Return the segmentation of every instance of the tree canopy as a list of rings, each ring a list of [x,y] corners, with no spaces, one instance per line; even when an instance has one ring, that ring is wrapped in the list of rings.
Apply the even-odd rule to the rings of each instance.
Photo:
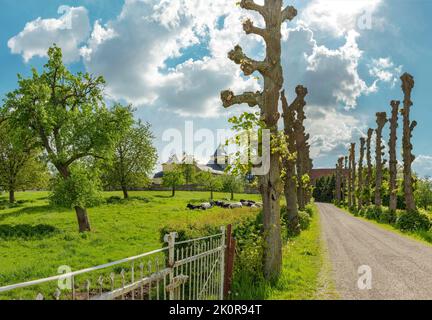
[[[36,139],[36,144],[44,149],[48,159],[53,165],[64,180],[75,179],[76,175],[72,175],[71,166],[76,166],[87,159],[102,158],[109,158],[113,153],[115,144],[132,122],[132,117],[130,109],[117,105],[109,109],[104,102],[104,86],[105,82],[103,78],[80,72],[72,74],[62,62],[62,50],[55,45],[48,50],[48,61],[41,74],[34,68],[29,78],[18,75],[18,89],[7,94],[2,112],[2,116],[8,119],[14,127],[28,132],[32,136]],[[70,202],[81,204],[75,207],[80,231],[90,231],[90,225],[85,208],[87,204],[84,197]],[[79,197],[83,194],[80,189],[82,185],[78,183],[66,183],[71,188],[77,188],[68,192]]]
[[[150,124],[138,121],[130,129],[126,131],[121,139],[116,144],[112,161],[108,163],[104,177],[107,184],[112,187],[121,187],[125,199],[128,198],[128,189],[135,187],[146,187],[150,182],[149,175],[152,171],[157,161],[157,151],[153,144],[154,137],[152,133]]]

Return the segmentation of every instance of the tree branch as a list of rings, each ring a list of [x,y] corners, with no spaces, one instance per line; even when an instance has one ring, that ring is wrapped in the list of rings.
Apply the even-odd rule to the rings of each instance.
[[[282,12],[282,22],[289,20],[290,21],[296,17],[298,12],[297,11],[293,6],[287,6]]]
[[[265,7],[257,4],[252,0],[241,0],[240,5],[241,8],[258,12],[259,13],[264,17],[266,16],[266,12]]]
[[[265,40],[268,36],[268,33],[266,29],[255,27],[253,23],[250,19],[247,19],[243,24],[243,30],[244,30],[246,34],[255,34],[260,36],[264,38]]]
[[[236,45],[235,48],[228,53],[228,58],[237,64],[239,64],[245,76],[248,76],[252,74],[256,71],[258,71],[263,75],[267,75],[269,67],[266,62],[258,61],[251,59],[244,54],[242,48],[238,45]]]
[[[262,94],[259,92],[253,93],[255,92],[246,92],[240,95],[234,95],[233,91],[227,90],[222,92],[221,93],[221,97],[223,104],[223,105],[226,108],[233,106],[231,105],[247,103],[250,107],[258,106],[262,106]]]

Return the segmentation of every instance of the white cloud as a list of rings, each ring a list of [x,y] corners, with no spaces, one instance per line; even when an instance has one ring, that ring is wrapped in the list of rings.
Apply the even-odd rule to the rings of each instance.
[[[334,35],[339,37],[347,34],[349,31],[372,27],[369,23],[373,23],[376,18],[373,14],[382,2],[382,0],[312,0],[301,13],[299,18],[300,22],[310,27],[314,30],[321,30],[326,32],[330,32]],[[378,18],[376,22],[383,23]]]
[[[47,56],[47,49],[55,43],[63,49],[64,58],[66,62],[72,62],[78,60],[80,57],[79,47],[82,42],[86,40],[91,30],[87,10],[83,7],[75,7],[61,6],[57,12],[62,15],[57,19],[45,19],[39,18],[33,21],[27,23],[23,30],[17,35],[12,38],[8,41],[8,46],[13,54],[21,54],[26,62],[36,56],[43,57]]]
[[[250,47],[254,40],[246,37],[239,22],[242,16],[240,10],[227,5],[229,1],[222,1],[215,4],[192,0],[160,1],[140,1],[132,0],[126,2],[119,17],[103,26],[96,22],[92,36],[87,46],[82,49],[87,69],[93,73],[103,74],[108,83],[107,90],[110,97],[114,99],[122,99],[138,105],[150,105],[158,109],[168,110],[184,116],[214,117],[223,111],[219,96],[221,90],[229,88],[236,90],[259,90],[257,82],[252,79],[245,79],[241,76],[239,68],[226,58],[228,51],[238,42],[245,38],[246,47]],[[198,45],[204,36],[209,36],[209,56],[201,58],[197,61],[189,60],[169,69],[165,68],[168,59],[181,56],[181,50],[194,45]],[[220,18],[225,15],[223,29],[218,28]]]
[[[305,123],[308,131],[311,136],[310,142],[311,144],[311,155],[313,159],[316,159],[332,155],[335,159],[339,156],[346,155],[349,145],[353,141],[357,141],[363,134],[365,127],[362,120],[344,112],[339,112],[334,108],[330,109],[317,106],[308,106],[306,110],[308,118]]]
[[[391,84],[392,88],[396,84],[402,71],[402,66],[395,66],[390,57],[385,58],[372,59],[372,63],[368,65],[369,69],[369,74],[373,77],[380,81]]]
[[[426,177],[427,176],[431,177],[432,175],[432,156],[428,155],[421,155],[417,156],[413,164],[413,169],[416,173],[422,177]]]

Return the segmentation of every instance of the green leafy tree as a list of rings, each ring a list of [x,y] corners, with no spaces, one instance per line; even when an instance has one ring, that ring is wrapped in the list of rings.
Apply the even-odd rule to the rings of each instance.
[[[183,185],[185,182],[184,176],[183,172],[179,166],[177,166],[172,170],[164,173],[162,180],[162,184],[167,187],[170,187],[172,190],[172,197],[176,196],[175,195],[176,189],[179,186]]]
[[[415,196],[416,202],[418,205],[426,210],[432,205],[432,182],[431,178],[427,177],[428,178],[417,180],[417,187],[415,191]]]
[[[192,164],[184,163],[179,165],[183,173],[186,185],[190,185],[190,184],[194,183],[197,173],[196,174],[196,169],[195,164]]]
[[[49,180],[49,175],[46,166],[40,159],[40,149],[36,147],[35,140],[24,131],[10,126],[9,121],[5,121],[0,124],[0,187],[9,192],[9,203],[15,203],[15,192],[18,190],[46,187]]]
[[[83,187],[82,181],[90,175],[76,174],[75,167],[90,159],[107,159],[113,154],[115,144],[132,122],[132,116],[130,110],[119,105],[109,108],[104,103],[103,93],[105,81],[102,77],[95,77],[87,73],[72,74],[62,62],[62,50],[55,45],[48,50],[48,61],[40,75],[37,70],[33,68],[31,77],[27,78],[18,75],[18,89],[7,94],[2,112],[4,117],[10,120],[11,125],[22,130],[28,130],[29,134],[37,139],[37,144],[44,149],[48,159],[57,170],[64,183],[62,190],[75,198],[65,202],[60,200],[59,203],[72,205],[76,212],[80,232],[91,231],[86,207],[91,204],[87,202],[88,196],[84,194],[87,189]],[[93,184],[93,179],[85,183]],[[53,194],[59,196],[58,192]]]
[[[229,192],[231,195],[231,200],[234,200],[234,194],[237,193],[243,192],[244,188],[244,182],[237,176],[229,174],[225,174],[222,178],[222,190],[225,192]]]
[[[113,159],[109,163],[104,177],[106,182],[109,186],[117,188],[120,187],[126,200],[129,197],[128,190],[134,187],[146,187],[150,182],[149,175],[152,171],[157,161],[157,151],[153,144],[154,137],[152,133],[150,124],[137,121],[133,127],[126,131],[121,139],[116,143]]]
[[[221,190],[223,185],[222,182],[221,177],[213,175],[212,173],[202,171],[204,172],[200,172],[197,176],[198,183],[203,186],[208,190],[210,191],[211,195],[211,200],[215,199],[214,198],[214,192],[217,191]]]

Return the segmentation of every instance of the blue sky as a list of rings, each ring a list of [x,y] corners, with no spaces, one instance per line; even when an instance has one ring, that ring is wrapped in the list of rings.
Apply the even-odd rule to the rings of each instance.
[[[1,96],[16,87],[16,73],[27,74],[32,66],[40,68],[46,60],[43,53],[53,41],[63,47],[68,64],[73,71],[83,70],[102,75],[107,79],[107,100],[134,104],[137,109],[136,116],[152,123],[161,160],[165,160],[167,143],[162,138],[168,128],[184,131],[185,121],[193,121],[194,129],[207,129],[215,133],[217,129],[227,128],[227,118],[247,108],[222,109],[218,98],[220,90],[230,88],[237,92],[260,89],[260,81],[242,76],[237,67],[226,58],[226,53],[238,42],[249,55],[258,58],[263,56],[262,43],[256,38],[244,35],[241,29],[241,21],[247,16],[260,23],[258,18],[239,9],[233,0],[202,1],[198,0],[130,0],[125,2],[118,0],[24,0],[20,1],[2,0],[0,39],[0,92]],[[307,125],[312,137],[312,148],[316,168],[333,166],[338,156],[345,154],[349,143],[357,140],[370,127],[375,127],[374,116],[377,111],[390,111],[389,101],[395,99],[403,100],[399,77],[405,71],[415,76],[416,85],[413,94],[412,117],[420,122],[414,133],[414,152],[418,157],[414,168],[422,175],[432,175],[432,151],[429,147],[431,113],[428,96],[431,91],[429,77],[432,72],[432,44],[428,36],[432,31],[432,24],[428,15],[432,10],[432,1],[422,0],[298,0],[292,2],[299,11],[299,17],[284,27],[283,60],[286,89],[291,100],[296,84],[304,84],[309,88]],[[388,141],[388,130],[383,138]]]

